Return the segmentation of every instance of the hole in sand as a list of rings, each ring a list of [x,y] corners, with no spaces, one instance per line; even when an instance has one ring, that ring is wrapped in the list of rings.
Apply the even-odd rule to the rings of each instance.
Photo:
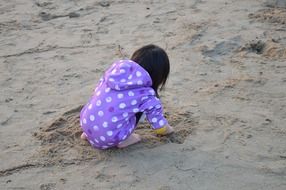
[[[111,149],[102,151],[92,148],[87,141],[80,140],[80,136],[82,132],[79,123],[79,114],[82,106],[76,108],[66,112],[61,116],[45,126],[40,128],[39,132],[35,132],[33,136],[41,142],[41,146],[39,152],[35,155],[35,159],[47,165],[52,165],[56,164],[65,165],[75,164],[78,162],[95,159],[100,160],[106,159],[112,155],[110,154],[120,153],[131,150],[138,147],[145,148],[153,148],[160,145],[168,143],[173,143],[182,144],[188,136],[192,133],[193,127],[197,122],[191,117],[191,112],[179,113],[170,109],[165,109],[173,112],[165,112],[166,116],[170,123],[175,129],[175,133],[167,136],[156,136],[147,123],[141,123],[134,131],[142,136],[142,142],[124,149]]]

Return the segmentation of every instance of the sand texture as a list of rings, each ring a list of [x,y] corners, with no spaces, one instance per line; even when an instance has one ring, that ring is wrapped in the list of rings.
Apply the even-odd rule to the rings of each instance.
[[[51,190],[55,189],[112,190],[140,189],[163,190],[286,190],[286,8],[286,1],[282,0],[154,0],[150,1],[118,0],[101,1],[97,0],[1,0],[0,5],[0,116],[0,189],[10,190],[23,189]],[[124,149],[113,149],[102,151],[93,149],[86,141],[80,140],[79,115],[80,110],[90,97],[96,83],[103,73],[115,60],[130,56],[134,50],[149,43],[154,43],[166,49],[171,63],[171,73],[165,90],[160,93],[166,116],[175,130],[174,134],[166,136],[156,136],[145,121],[137,127],[136,132],[142,136],[142,142]]]

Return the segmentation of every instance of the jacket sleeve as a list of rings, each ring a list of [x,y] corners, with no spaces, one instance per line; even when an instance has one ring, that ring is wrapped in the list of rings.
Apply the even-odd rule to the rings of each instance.
[[[148,121],[151,125],[154,130],[162,128],[167,125],[168,125],[168,121],[167,120],[164,116],[163,112],[163,108],[161,102],[158,97],[152,96],[148,96],[148,99],[142,104],[141,109],[146,115],[146,117]]]

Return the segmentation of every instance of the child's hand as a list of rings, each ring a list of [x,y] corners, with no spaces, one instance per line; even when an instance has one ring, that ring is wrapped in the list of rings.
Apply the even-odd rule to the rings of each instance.
[[[154,132],[158,135],[165,135],[173,133],[174,131],[173,127],[172,127],[168,125],[167,125],[162,128],[154,130],[156,131]]]

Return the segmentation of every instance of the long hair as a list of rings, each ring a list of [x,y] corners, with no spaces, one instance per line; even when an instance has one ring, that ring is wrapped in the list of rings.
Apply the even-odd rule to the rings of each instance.
[[[158,97],[158,89],[162,90],[163,89],[165,85],[169,75],[170,69],[169,59],[167,53],[161,48],[155,45],[151,44],[142,47],[135,51],[130,59],[137,63],[146,70],[149,74],[152,80],[152,87],[155,91]]]

